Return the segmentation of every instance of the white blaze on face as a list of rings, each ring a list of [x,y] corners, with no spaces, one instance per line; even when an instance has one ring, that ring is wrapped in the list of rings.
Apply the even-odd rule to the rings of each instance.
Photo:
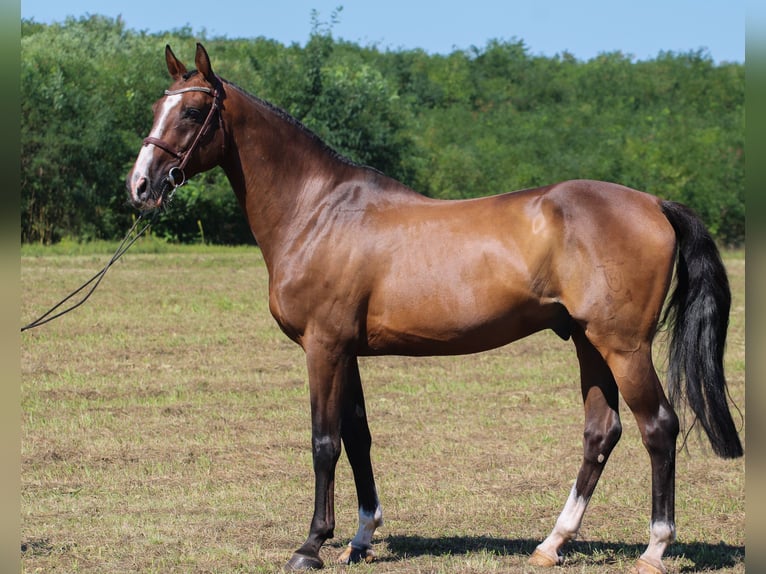
[[[153,144],[147,144],[142,146],[134,167],[131,184],[131,193],[134,200],[138,200],[136,188],[139,181],[143,178],[148,178],[149,170],[152,160],[155,147]],[[149,136],[159,139],[163,139],[163,135],[169,123],[173,110],[180,105],[182,97],[180,93],[166,97],[158,118]]]

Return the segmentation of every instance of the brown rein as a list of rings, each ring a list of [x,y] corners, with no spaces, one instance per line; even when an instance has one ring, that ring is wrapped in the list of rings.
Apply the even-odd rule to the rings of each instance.
[[[156,210],[149,222],[144,222],[146,214],[141,212],[111,258],[101,270],[85,283],[65,297],[41,316],[21,328],[21,332],[38,327],[74,310],[85,303],[98,286],[111,266],[146,232],[157,217],[158,213]],[[68,301],[73,298],[94,282],[96,281],[80,300],[56,313],[58,309]],[[138,228],[143,221],[143,227]]]
[[[158,138],[148,136],[143,141],[143,145],[154,145],[179,160],[180,164],[171,168],[165,178],[175,189],[185,184],[187,180],[184,170],[191,155],[194,151],[202,138],[207,132],[212,122],[214,115],[219,111],[222,92],[219,79],[218,86],[214,89],[201,86],[196,86],[174,90],[165,90],[165,96],[177,95],[189,92],[202,92],[213,96],[213,103],[204,121],[191,144],[184,152],[179,151],[172,145]],[[223,130],[223,120],[219,113],[219,124]]]

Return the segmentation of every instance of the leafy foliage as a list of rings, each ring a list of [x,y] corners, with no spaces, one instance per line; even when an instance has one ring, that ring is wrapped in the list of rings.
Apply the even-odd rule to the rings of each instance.
[[[262,39],[203,38],[220,74],[293,114],[340,152],[380,169],[425,194],[445,198],[473,197],[581,177],[615,181],[687,204],[697,210],[721,243],[741,244],[744,240],[744,65],[714,63],[706,52],[660,53],[654,60],[636,61],[620,53],[606,53],[584,63],[565,53],[551,58],[531,55],[521,40],[497,41],[444,55],[430,55],[420,50],[383,51],[333,39],[332,31],[338,12],[325,24],[313,13],[313,30],[304,47]],[[125,30],[121,20],[94,16],[53,25],[22,21],[22,241],[51,243],[67,237],[89,239],[118,237],[133,216],[125,201],[123,180],[150,125],[151,105],[168,83],[161,51],[168,42],[179,55],[193,53],[195,36],[186,28],[153,35]],[[170,240],[239,243],[253,241],[223,174],[215,170],[181,189],[156,230]]]

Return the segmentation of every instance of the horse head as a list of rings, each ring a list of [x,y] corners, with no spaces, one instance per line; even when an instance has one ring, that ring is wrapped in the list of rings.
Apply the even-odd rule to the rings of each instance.
[[[225,143],[225,136],[221,111],[224,96],[222,80],[213,72],[207,52],[201,44],[197,44],[195,61],[196,69],[189,71],[167,45],[165,52],[167,68],[174,83],[153,106],[154,120],[150,134],[144,141],[136,161],[127,178],[127,185],[130,201],[137,209],[148,210],[162,206],[176,188],[184,184],[189,177],[212,168],[222,162]]]

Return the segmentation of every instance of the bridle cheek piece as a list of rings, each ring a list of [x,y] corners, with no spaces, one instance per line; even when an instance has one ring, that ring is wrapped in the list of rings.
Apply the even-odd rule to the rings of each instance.
[[[180,164],[171,168],[166,176],[166,180],[174,189],[183,185],[188,181],[184,170],[191,155],[197,147],[202,138],[207,132],[216,113],[220,108],[221,91],[220,86],[215,89],[200,86],[196,86],[174,90],[168,90],[164,91],[165,96],[177,95],[189,92],[202,92],[213,96],[213,103],[207,116],[189,147],[183,152],[178,151],[174,146],[158,138],[150,136],[143,139],[143,145],[154,145],[179,160]],[[219,114],[219,121],[223,127],[222,119]]]

